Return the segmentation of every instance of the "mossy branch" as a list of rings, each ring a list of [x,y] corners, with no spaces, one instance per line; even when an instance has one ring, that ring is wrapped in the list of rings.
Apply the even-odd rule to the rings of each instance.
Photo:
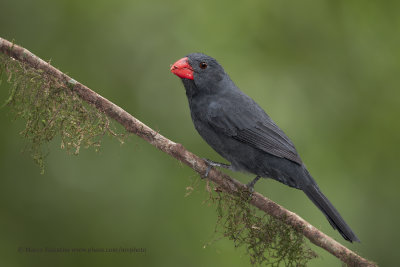
[[[18,62],[24,71],[18,73],[11,70],[8,74],[21,75],[25,78],[17,79],[11,92],[9,102],[19,99],[29,99],[28,103],[23,102],[19,103],[22,107],[17,109],[17,115],[25,118],[34,125],[35,131],[42,130],[45,134],[37,140],[30,140],[40,147],[45,142],[52,139],[57,132],[48,131],[48,127],[59,130],[64,145],[79,151],[80,146],[96,146],[98,139],[106,132],[116,135],[109,128],[108,116],[120,124],[129,132],[137,135],[162,151],[177,159],[202,175],[206,172],[207,166],[203,160],[187,150],[181,145],[170,140],[153,130],[118,106],[70,77],[36,56],[29,51],[4,39],[0,38],[0,53],[12,60]],[[219,202],[218,206],[219,214],[225,228],[224,235],[232,239],[239,245],[244,243],[251,244],[247,248],[253,263],[265,262],[263,245],[268,244],[265,239],[277,237],[272,233],[268,231],[269,227],[281,234],[280,239],[269,243],[283,247],[283,249],[274,250],[280,252],[275,256],[276,264],[283,263],[291,265],[304,265],[306,260],[315,256],[302,246],[302,236],[306,237],[314,244],[324,249],[350,266],[376,266],[376,264],[363,258],[323,233],[296,214],[287,210],[259,193],[255,192],[249,201],[243,199],[243,192],[246,192],[246,186],[214,168],[209,172],[208,179],[216,185],[217,196],[212,197],[213,201]],[[38,79],[35,94],[17,89],[25,83]],[[267,223],[259,216],[254,216],[253,206],[271,216]],[[33,118],[22,105],[38,108],[40,115]],[[38,138],[37,132],[30,132],[30,125],[24,133],[28,138]],[[39,152],[34,159],[43,166],[43,155]],[[295,258],[300,255],[292,250],[301,247],[300,253],[306,254],[300,259]],[[23,94],[30,93],[29,97],[18,98],[17,94]],[[92,112],[91,106],[96,108],[97,112]],[[290,255],[282,256],[282,251]],[[230,211],[231,207],[238,207]],[[300,241],[300,245],[295,244]]]
[[[44,172],[44,158],[47,154],[45,145],[57,135],[61,136],[61,148],[78,155],[81,147],[93,147],[98,150],[102,138],[106,133],[114,135],[116,134],[111,130],[109,118],[103,113],[93,108],[79,97],[71,88],[67,88],[54,77],[46,74],[43,70],[37,70],[28,66],[16,60],[12,60],[4,54],[0,54],[1,69],[5,70],[8,82],[12,83],[10,94],[8,99],[4,105],[11,107],[17,117],[23,118],[26,122],[25,128],[21,133],[28,141],[26,150],[30,152],[35,162],[40,166],[42,173]],[[121,142],[124,135],[119,135]]]

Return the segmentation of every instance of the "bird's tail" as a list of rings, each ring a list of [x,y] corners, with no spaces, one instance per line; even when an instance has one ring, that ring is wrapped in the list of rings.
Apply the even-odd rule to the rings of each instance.
[[[303,190],[310,199],[324,214],[334,229],[337,229],[343,237],[345,239],[351,242],[355,241],[356,242],[360,242],[360,241],[347,224],[336,209],[326,197],[325,197],[316,184],[310,184],[304,187]]]

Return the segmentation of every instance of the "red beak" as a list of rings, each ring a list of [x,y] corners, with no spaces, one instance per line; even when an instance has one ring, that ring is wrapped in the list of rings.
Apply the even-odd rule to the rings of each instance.
[[[185,57],[175,62],[171,67],[171,72],[181,78],[184,78],[193,80],[193,69],[190,65],[187,57]]]

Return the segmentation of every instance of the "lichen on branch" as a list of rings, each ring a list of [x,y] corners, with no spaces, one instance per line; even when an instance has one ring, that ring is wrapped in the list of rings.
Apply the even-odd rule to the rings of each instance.
[[[218,218],[215,230],[217,236],[220,235],[233,241],[236,247],[244,247],[250,258],[251,265],[265,265],[273,267],[278,266],[306,266],[309,261],[317,257],[317,254],[311,250],[304,237],[300,232],[295,230],[292,226],[286,224],[282,221],[262,213],[249,203],[249,192],[245,190],[233,194],[229,194],[220,190],[216,186],[213,191],[208,185],[208,190],[210,194],[209,202],[215,205],[218,216]],[[208,245],[214,242],[213,240]]]
[[[9,97],[3,106],[5,105],[9,106],[17,118],[22,118],[25,122],[25,127],[20,133],[27,141],[26,150],[30,152],[35,162],[40,166],[42,174],[44,171],[44,158],[48,154],[47,143],[54,139],[58,134],[61,139],[61,147],[69,153],[77,155],[82,147],[87,148],[92,147],[97,151],[99,150],[102,138],[106,133],[118,137],[122,143],[124,134],[116,134],[110,125],[109,118],[99,110],[83,101],[72,89],[55,78],[41,70],[32,68],[21,62],[0,53],[0,79],[5,80],[11,85]]]

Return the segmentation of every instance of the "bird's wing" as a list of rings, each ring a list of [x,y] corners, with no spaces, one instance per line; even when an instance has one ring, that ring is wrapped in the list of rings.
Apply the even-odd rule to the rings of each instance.
[[[245,105],[232,106],[227,103],[211,103],[208,110],[207,117],[208,123],[217,131],[225,134],[241,142],[268,153],[281,158],[285,158],[301,165],[302,162],[293,144],[287,136],[253,100]]]

